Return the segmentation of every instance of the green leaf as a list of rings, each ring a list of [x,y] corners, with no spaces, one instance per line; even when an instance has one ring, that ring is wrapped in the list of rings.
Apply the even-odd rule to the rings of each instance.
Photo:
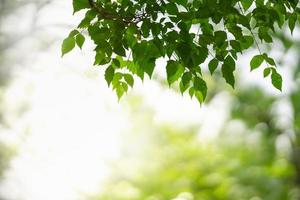
[[[182,65],[175,61],[171,60],[169,60],[167,64],[166,70],[167,72],[167,78],[169,85],[170,85],[176,81],[180,78],[184,71],[184,67]]]
[[[121,63],[120,62],[117,58],[115,58],[112,60],[112,64],[115,69],[120,67]]]
[[[67,37],[67,38],[63,40],[65,41],[63,41],[61,49],[62,55],[63,56],[71,51],[72,51],[75,46],[75,41],[74,37]]]
[[[244,11],[246,11],[250,8],[253,3],[254,0],[242,0],[240,1],[243,7]]]
[[[288,24],[291,32],[292,35],[297,21],[297,17],[298,17],[296,13],[290,15]]]
[[[251,71],[257,68],[262,64],[264,60],[264,56],[262,55],[257,55],[252,58],[250,63]]]
[[[185,6],[186,6],[186,5],[188,1],[186,0],[171,0],[172,3],[172,1],[180,5]]]
[[[191,80],[192,80],[192,73],[190,72],[185,72],[181,78],[181,80],[179,84],[179,88],[181,93],[182,94],[189,88]]]
[[[198,103],[202,103],[205,99],[207,94],[207,86],[205,81],[199,77],[194,77],[193,86],[194,84],[195,95],[197,99],[200,102]]]
[[[115,69],[111,66],[110,66],[106,69],[105,74],[105,79],[107,82],[107,83],[109,87],[114,77],[115,71]]]
[[[88,0],[73,0],[73,7],[74,13],[79,11],[83,9],[90,8],[90,6]]]
[[[179,89],[182,95],[183,95],[183,94],[189,87],[189,85],[184,86],[181,80],[179,84]]]
[[[194,96],[195,92],[194,87],[191,87],[189,90],[189,94],[191,98]]]
[[[177,4],[172,3],[168,3],[167,5],[166,3],[166,8],[167,12],[171,15],[177,15],[178,13],[178,9],[176,5]]]
[[[115,88],[119,85],[121,80],[123,76],[123,74],[119,72],[118,72],[114,73],[114,74],[112,82],[113,88]]]
[[[71,31],[68,37],[73,37],[77,35],[78,33],[79,35],[79,31],[75,29],[76,30]]]
[[[209,63],[208,65],[209,69],[209,70],[211,74],[212,75],[217,68],[219,63],[220,62],[216,59],[212,59]]]
[[[272,71],[271,77],[272,83],[274,87],[281,91],[282,89],[282,78],[280,74],[273,68]]]
[[[235,62],[233,58],[229,55],[230,56],[227,56],[222,66],[222,74],[228,84],[230,84],[234,89],[235,81],[234,75],[233,73],[235,69]]]
[[[128,87],[127,83],[126,83],[122,81],[121,83],[120,81],[120,83],[124,90],[124,92],[127,92],[128,91]]]
[[[222,31],[216,31],[214,36],[216,45],[219,47],[220,47],[225,43],[227,39],[227,35],[226,32]]]
[[[87,28],[90,24],[93,19],[97,16],[97,12],[93,10],[88,10],[90,11],[87,11],[84,18],[80,23],[78,26],[78,28]]]
[[[117,96],[119,101],[123,95],[124,95],[125,91],[123,86],[121,85],[123,84],[119,84],[116,88],[116,90]]]
[[[127,73],[128,74],[124,74],[124,78],[125,80],[128,84],[128,86],[129,84],[132,88],[134,84],[134,80],[132,75]]]
[[[263,55],[262,55],[265,61],[269,64],[273,66],[276,66],[276,64],[273,58],[269,57],[268,56],[265,52]]]
[[[234,51],[235,50],[237,52],[242,52],[242,49],[239,41],[235,40],[231,40],[230,43],[230,44]]]
[[[194,66],[198,66],[204,62],[205,62],[205,61],[208,56],[208,49],[205,47],[197,47],[198,52],[197,50],[195,54],[194,52],[191,57],[192,57],[193,65]]]
[[[272,68],[268,67],[269,68],[265,68],[263,73],[264,77],[266,77],[270,75]]]
[[[125,57],[126,55],[125,49],[123,48],[122,44],[118,42],[118,43],[115,44],[113,50],[117,55]]]
[[[240,39],[240,42],[241,50],[244,50],[249,48],[253,45],[254,41],[253,37],[251,36],[246,36],[248,35],[244,36]]]
[[[97,51],[99,52],[96,52],[95,58],[94,65],[101,65],[103,60],[105,59],[105,56],[103,52],[101,51]]]
[[[192,73],[190,72],[185,72],[182,77],[181,80],[182,78],[182,82],[184,86],[188,85],[192,78]]]
[[[267,57],[265,59],[267,63],[268,63],[273,66],[276,66],[276,64],[273,58]]]
[[[141,30],[144,37],[148,37],[150,33],[150,21],[148,20],[144,20],[141,27]]]
[[[82,47],[85,41],[85,37],[80,33],[76,36],[76,43],[81,50],[82,48]]]
[[[155,67],[155,59],[149,59],[148,62],[143,62],[142,67],[143,70],[147,73],[150,78],[151,78]]]
[[[273,41],[272,37],[271,37],[267,28],[265,27],[260,27],[258,31],[258,35],[261,40],[263,40],[268,43],[272,43]]]

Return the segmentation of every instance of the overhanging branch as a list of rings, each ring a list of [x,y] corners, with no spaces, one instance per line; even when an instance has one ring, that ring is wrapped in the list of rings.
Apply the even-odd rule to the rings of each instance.
[[[93,9],[99,14],[101,18],[105,19],[114,20],[120,21],[125,23],[128,24],[129,22],[124,20],[123,18],[118,15],[114,13],[112,13],[108,11],[104,8],[98,5],[97,6],[93,0],[88,0],[91,7]]]
[[[135,16],[128,17],[124,17],[119,15],[115,13],[113,13],[98,5],[93,1],[95,0],[88,0],[89,3],[91,8],[95,10],[101,18],[111,20],[115,20],[123,23],[127,25],[132,23],[136,24],[140,22],[147,17],[145,13],[135,15]]]

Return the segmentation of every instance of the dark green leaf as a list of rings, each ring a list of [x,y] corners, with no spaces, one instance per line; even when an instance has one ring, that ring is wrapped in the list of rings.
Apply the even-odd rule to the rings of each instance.
[[[297,17],[298,17],[296,13],[292,14],[291,14],[289,18],[289,24],[288,22],[290,30],[292,34],[293,34],[293,33],[295,26],[295,25],[297,21]]]
[[[202,79],[198,77],[195,77],[193,83],[195,94],[196,97],[199,102],[201,103],[205,100],[207,93],[207,87],[206,82]]]
[[[222,66],[222,72],[223,76],[228,84],[230,84],[234,89],[235,81],[234,75],[233,73],[235,69],[235,63],[234,59],[230,56],[227,56]]]
[[[272,83],[274,87],[281,91],[282,89],[282,78],[280,74],[274,69],[272,71],[271,77]]]
[[[86,8],[90,8],[90,6],[88,0],[73,0],[73,7],[74,13]]]
[[[240,40],[241,50],[244,50],[249,48],[253,45],[254,41],[253,37],[251,36],[243,36]]]
[[[177,4],[172,3],[168,3],[167,5],[166,3],[166,9],[169,14],[173,15],[177,15],[178,13],[178,9],[176,5]]]
[[[216,59],[212,59],[209,63],[208,65],[209,69],[209,70],[211,74],[212,75],[217,68],[219,63],[220,62]]]
[[[216,45],[220,47],[225,43],[227,39],[227,35],[226,32],[222,31],[216,31],[215,33],[215,37],[214,35]]]
[[[120,44],[119,42],[115,44],[113,50],[117,55],[125,57],[126,56],[126,52],[124,48],[121,43]]]
[[[252,4],[254,0],[241,0],[241,3],[243,7],[244,11],[247,11],[250,7]]]
[[[270,75],[272,68],[268,67],[269,68],[265,68],[263,73],[264,77],[266,77]]]
[[[264,60],[264,59],[263,55],[258,55],[254,56],[251,60],[250,64],[251,68],[251,70],[253,70],[257,68],[261,65]]]
[[[184,71],[184,67],[179,63],[175,61],[171,60],[169,60],[167,64],[166,70],[167,72],[167,78],[169,85],[170,85],[176,81],[180,78]]]
[[[105,79],[107,82],[107,83],[109,87],[114,77],[115,71],[115,69],[111,66],[110,66],[106,69],[105,74]]]

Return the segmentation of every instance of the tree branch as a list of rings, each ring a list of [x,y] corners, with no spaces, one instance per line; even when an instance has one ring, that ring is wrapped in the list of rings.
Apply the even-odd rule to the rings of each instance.
[[[127,25],[132,23],[136,24],[144,20],[147,16],[144,12],[142,14],[134,15],[136,16],[127,17],[123,17],[115,13],[110,12],[108,11],[104,8],[98,5],[93,1],[95,0],[88,0],[89,3],[91,8],[95,10],[100,16],[101,18],[111,20],[116,20],[121,22]]]
[[[92,0],[88,0],[91,7],[93,9],[99,14],[101,18],[105,19],[114,20],[120,21],[126,23],[126,22],[128,23],[127,21],[123,21],[125,20],[118,15],[110,12],[103,8],[103,7],[96,5],[94,1]]]

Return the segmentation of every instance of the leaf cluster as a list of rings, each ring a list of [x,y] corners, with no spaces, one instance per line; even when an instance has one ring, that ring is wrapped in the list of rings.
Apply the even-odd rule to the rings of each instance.
[[[282,77],[277,71],[276,62],[260,49],[259,44],[273,43],[273,34],[287,23],[292,33],[298,20],[299,22],[299,13],[298,0],[195,0],[191,1],[183,0],[73,0],[74,13],[84,9],[86,14],[76,29],[72,31],[62,44],[62,54],[68,53],[77,45],[81,48],[84,42],[84,37],[81,33],[85,29],[95,45],[95,65],[102,65],[106,67],[105,76],[108,85],[112,85],[119,98],[128,91],[128,86],[133,86],[133,77],[136,76],[143,80],[146,74],[151,78],[156,65],[156,60],[163,57],[166,61],[167,81],[170,85],[178,81],[181,93],[188,91],[191,97],[195,96],[200,103],[204,102],[207,92],[207,86],[202,74],[202,70],[207,64],[211,75],[219,69],[227,83],[234,87],[235,83],[235,73],[237,59],[243,52],[255,45],[259,52],[250,62],[251,70],[258,68],[265,62],[264,77],[271,75],[272,84],[280,91],[282,86]]]

